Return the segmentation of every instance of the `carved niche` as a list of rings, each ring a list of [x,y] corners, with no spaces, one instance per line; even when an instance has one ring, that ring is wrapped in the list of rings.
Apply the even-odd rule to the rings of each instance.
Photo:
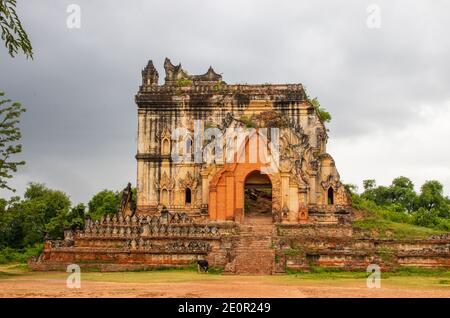
[[[182,178],[178,180],[180,189],[190,188],[192,191],[196,189],[199,184],[200,177],[196,176],[195,177],[188,171],[184,178]]]
[[[337,189],[342,185],[342,184],[338,175],[329,174],[324,180],[322,180],[321,184],[324,190],[326,190],[331,187],[336,190]]]
[[[169,177],[166,172],[163,172],[163,173],[159,181],[157,180],[155,180],[154,185],[157,190],[165,189],[169,191],[173,190],[175,186],[175,181],[173,177]]]

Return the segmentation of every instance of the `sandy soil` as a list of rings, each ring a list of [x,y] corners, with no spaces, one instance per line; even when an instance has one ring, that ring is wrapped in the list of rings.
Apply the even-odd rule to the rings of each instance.
[[[404,276],[401,280],[391,279],[384,281],[380,289],[370,289],[366,287],[365,279],[336,279],[326,280],[296,279],[285,276],[238,276],[208,275],[192,273],[123,273],[119,274],[89,273],[82,277],[80,289],[70,289],[66,287],[66,273],[33,273],[33,274],[16,277],[14,275],[0,278],[0,297],[145,297],[218,297],[222,298],[233,297],[245,298],[250,297],[293,297],[297,298],[312,297],[441,297],[450,298],[450,285],[434,285],[426,278],[417,279],[408,277],[406,282]]]

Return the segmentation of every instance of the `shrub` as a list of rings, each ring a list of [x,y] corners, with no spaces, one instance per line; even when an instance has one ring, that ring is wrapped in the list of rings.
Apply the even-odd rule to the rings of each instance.
[[[182,78],[177,81],[177,86],[180,87],[184,87],[191,86],[193,83],[194,82],[190,79],[186,78]]]
[[[43,248],[43,244],[36,244],[36,245],[22,249],[13,249],[9,247],[3,248],[5,249],[0,250],[0,264],[15,262],[25,263],[28,259],[34,256],[37,256],[42,252]]]

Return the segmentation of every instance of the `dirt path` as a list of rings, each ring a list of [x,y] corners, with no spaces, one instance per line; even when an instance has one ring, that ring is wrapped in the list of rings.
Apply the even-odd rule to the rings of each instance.
[[[236,297],[242,298],[251,297],[261,298],[268,297],[293,297],[297,298],[312,297],[441,297],[450,298],[450,285],[423,286],[420,284],[430,284],[427,280],[414,283],[393,280],[382,283],[382,289],[368,289],[362,279],[345,279],[319,280],[292,279],[285,276],[245,276],[197,275],[193,273],[169,273],[165,274],[155,273],[126,273],[116,274],[90,273],[82,280],[80,289],[70,289],[66,287],[65,273],[33,273],[33,274],[17,277],[12,276],[0,279],[0,297],[148,297],[217,297],[221,298]]]

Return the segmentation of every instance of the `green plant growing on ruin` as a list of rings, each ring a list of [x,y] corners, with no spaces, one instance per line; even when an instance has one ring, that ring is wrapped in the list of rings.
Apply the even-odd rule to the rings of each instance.
[[[214,83],[213,89],[215,92],[219,92],[222,88],[222,82],[218,80],[215,84]]]
[[[177,80],[177,87],[186,87],[191,86],[193,85],[193,81],[191,79],[187,78],[181,78]]]
[[[298,256],[300,254],[300,250],[292,248],[287,248],[289,249],[283,249],[283,253],[287,256]]]
[[[240,120],[245,126],[247,128],[257,128],[257,124],[245,115],[241,117]]]
[[[330,113],[324,108],[321,105],[317,97],[315,97],[312,99],[311,100],[308,96],[308,102],[314,107],[318,114],[320,119],[324,122],[330,122],[332,118]]]

